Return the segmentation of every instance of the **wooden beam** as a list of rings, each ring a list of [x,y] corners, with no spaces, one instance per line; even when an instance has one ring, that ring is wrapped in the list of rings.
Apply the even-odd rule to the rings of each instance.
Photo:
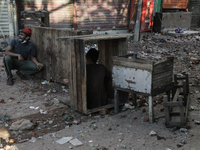
[[[119,94],[118,90],[114,88],[114,112],[117,113],[119,112]]]
[[[150,96],[148,97],[149,105],[149,119],[150,123],[153,123],[154,121],[154,111],[153,104],[153,100],[152,96]]]
[[[138,0],[138,5],[137,16],[135,25],[134,30],[134,41],[139,41],[140,37],[140,22],[141,14],[142,4],[142,0]]]
[[[43,26],[46,27],[46,26],[43,22],[38,19],[32,14],[30,14],[31,18],[38,22],[39,23]]]

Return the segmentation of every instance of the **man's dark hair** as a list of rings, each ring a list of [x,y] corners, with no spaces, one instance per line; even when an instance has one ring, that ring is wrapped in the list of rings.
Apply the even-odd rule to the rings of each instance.
[[[92,48],[87,52],[86,57],[87,59],[91,59],[95,64],[97,62],[99,54],[99,51],[94,48]]]

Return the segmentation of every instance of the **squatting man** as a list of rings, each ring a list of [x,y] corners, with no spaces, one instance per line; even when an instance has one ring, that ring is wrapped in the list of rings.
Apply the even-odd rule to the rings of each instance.
[[[8,85],[12,85],[14,84],[13,75],[11,71],[12,70],[17,69],[16,73],[22,80],[26,80],[28,78],[25,76],[30,75],[38,72],[43,68],[43,64],[38,62],[36,55],[35,44],[30,41],[30,38],[32,34],[32,29],[28,28],[20,30],[20,32],[18,38],[15,38],[13,39],[9,42],[5,52],[5,56],[3,61],[5,69],[7,76],[7,83]],[[28,59],[30,55],[30,60],[28,60]]]

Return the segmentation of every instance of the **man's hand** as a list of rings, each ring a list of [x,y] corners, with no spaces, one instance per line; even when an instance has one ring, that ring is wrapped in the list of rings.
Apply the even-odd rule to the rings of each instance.
[[[22,62],[24,62],[24,58],[19,54],[18,56],[18,60]]]
[[[43,67],[43,64],[42,63],[38,63],[37,66],[40,71]]]

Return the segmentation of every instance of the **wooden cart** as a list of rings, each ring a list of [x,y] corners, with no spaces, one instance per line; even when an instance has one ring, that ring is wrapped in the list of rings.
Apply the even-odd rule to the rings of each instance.
[[[112,70],[113,76],[113,85],[115,89],[115,113],[119,112],[119,91],[134,92],[132,93],[148,96],[149,102],[149,118],[150,122],[153,122],[154,118],[153,103],[152,97],[170,90],[172,87],[173,64],[173,57],[168,57],[168,59],[167,60],[160,63],[153,63],[155,62],[151,60],[139,59],[134,59],[129,57],[133,55],[127,55],[123,56],[117,56],[113,57],[113,66]]]

